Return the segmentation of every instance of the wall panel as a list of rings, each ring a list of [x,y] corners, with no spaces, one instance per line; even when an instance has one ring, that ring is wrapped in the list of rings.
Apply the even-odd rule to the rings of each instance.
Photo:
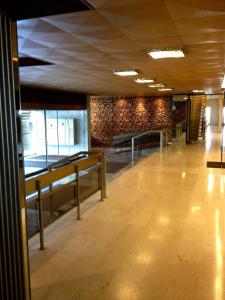
[[[171,127],[172,123],[172,114],[171,109],[172,101],[171,97],[143,97],[91,97],[90,101],[91,115],[91,128],[92,146],[106,146],[111,145],[112,137],[123,133],[144,131],[150,129],[157,129],[165,127]]]

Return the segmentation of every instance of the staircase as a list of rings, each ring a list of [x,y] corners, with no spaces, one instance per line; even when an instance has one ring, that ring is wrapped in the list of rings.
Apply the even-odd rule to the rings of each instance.
[[[202,128],[204,113],[205,101],[205,97],[200,95],[195,95],[197,96],[191,96],[191,105],[190,124],[190,141],[193,142],[197,142],[198,140],[199,134],[202,134]]]

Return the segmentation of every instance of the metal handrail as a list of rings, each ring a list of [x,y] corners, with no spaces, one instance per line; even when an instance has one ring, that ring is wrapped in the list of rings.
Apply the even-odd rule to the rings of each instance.
[[[40,174],[45,172],[54,167],[64,163],[65,162],[70,162],[81,158],[78,156],[82,156],[81,155],[87,156],[95,152],[87,151],[81,151],[79,152],[74,154],[70,156],[68,156],[62,159],[57,161],[57,162],[51,164],[46,167],[31,173],[25,175],[25,177],[26,179]]]
[[[163,146],[163,136],[165,133],[166,137],[166,145],[167,147],[168,139],[168,132],[171,130],[168,128],[164,128],[162,129],[154,129],[148,130],[144,132],[133,137],[132,136],[131,142],[132,140],[132,164],[134,164],[135,148],[135,139],[137,139],[143,136],[151,134],[158,133],[160,134],[160,150],[162,150]]]
[[[105,176],[106,172],[105,160],[105,156],[104,152],[88,152],[89,156],[73,161],[74,155],[67,158],[68,162],[64,165],[53,164],[50,169],[45,172],[40,174],[25,181],[26,191],[27,196],[35,194],[36,195],[32,202],[36,200],[39,206],[38,214],[39,220],[40,248],[42,251],[44,248],[44,232],[43,209],[43,202],[45,198],[55,194],[70,184],[74,183],[74,198],[76,195],[77,203],[77,219],[80,220],[80,183],[81,172],[86,172],[90,173],[94,170],[97,170],[99,174],[98,178],[99,178],[98,188],[101,192],[101,200],[106,199],[106,180]],[[75,175],[75,178],[68,183],[62,186],[57,186],[53,189],[52,185],[56,182],[65,178],[72,175]],[[26,206],[30,208],[30,200]],[[49,189],[46,192],[46,187]],[[65,159],[62,160],[65,162]]]

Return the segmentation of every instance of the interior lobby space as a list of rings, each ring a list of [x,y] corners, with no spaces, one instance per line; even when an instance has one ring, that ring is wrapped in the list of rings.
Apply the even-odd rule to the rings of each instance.
[[[99,202],[99,194],[95,195],[82,206],[82,222],[76,222],[74,210],[66,215],[57,225],[46,230],[46,250],[42,252],[38,251],[38,241],[33,240],[30,245],[31,259],[31,282],[33,299],[37,300],[76,299],[89,300],[87,299],[152,300],[164,299],[168,300],[193,299],[215,300],[224,299],[224,260],[225,250],[224,246],[225,206],[224,200],[225,174],[223,169],[216,169],[206,168],[206,160],[220,160],[220,135],[217,127],[208,127],[205,144],[200,143],[187,146],[179,145],[173,145],[146,158],[108,184],[107,199],[103,202]]]
[[[0,300],[225,300],[225,9],[225,0],[42,0],[36,1],[20,0],[1,0],[0,9]]]

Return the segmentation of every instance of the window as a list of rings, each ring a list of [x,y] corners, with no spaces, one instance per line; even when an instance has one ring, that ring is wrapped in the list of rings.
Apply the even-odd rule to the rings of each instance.
[[[87,116],[87,111],[85,110],[74,111],[40,110],[32,110],[28,111],[22,111],[22,128],[24,152],[25,164],[25,174],[28,174],[44,168],[53,163],[65,157],[79,152],[88,150],[88,139]]]

